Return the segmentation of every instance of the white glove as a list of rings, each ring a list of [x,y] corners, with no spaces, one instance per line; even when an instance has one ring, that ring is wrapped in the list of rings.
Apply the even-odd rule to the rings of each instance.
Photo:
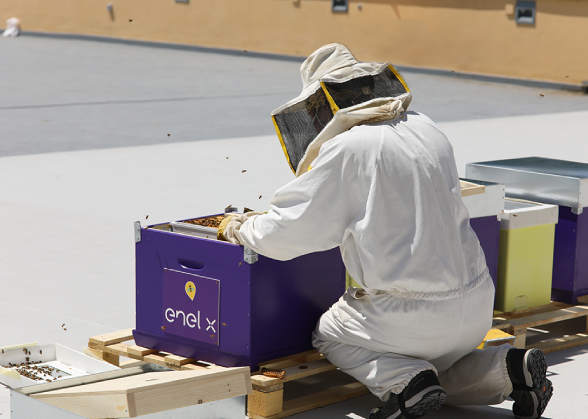
[[[261,215],[261,212],[250,211],[244,214],[236,215],[229,214],[221,223],[218,228],[217,239],[229,242],[235,244],[242,244],[240,240],[240,229],[242,224],[250,218],[254,216]]]

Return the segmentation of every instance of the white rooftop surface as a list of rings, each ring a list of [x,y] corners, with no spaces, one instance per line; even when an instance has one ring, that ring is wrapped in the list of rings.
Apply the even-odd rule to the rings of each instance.
[[[139,220],[145,225],[221,212],[228,205],[265,210],[274,191],[293,178],[276,136],[271,134],[270,111],[298,93],[298,63],[92,42],[23,37],[15,40],[0,39],[0,58],[4,62],[11,59],[28,60],[37,53],[37,65],[0,79],[0,91],[9,91],[0,104],[0,206],[0,347],[28,342],[57,343],[82,351],[90,336],[135,326],[134,240],[133,222]],[[445,103],[434,98],[435,91],[427,92],[421,102],[453,143],[459,173],[464,175],[467,162],[534,156],[588,162],[588,96],[555,91],[409,74],[406,80],[452,84],[462,89],[461,101],[448,100],[438,119],[432,114]],[[130,119],[139,104],[114,102],[151,89],[157,75],[139,76],[133,91],[113,88],[110,92],[90,83],[77,86],[75,69],[63,67],[63,74],[51,74],[52,80],[44,82],[44,65],[56,51],[68,50],[75,56],[77,49],[86,53],[83,72],[92,71],[91,49],[117,57],[134,50],[155,61],[159,55],[180,60],[197,55],[202,68],[206,59],[223,61],[258,60],[271,66],[293,84],[248,100],[265,113],[259,123],[270,126],[255,136],[257,120],[247,126],[247,135],[197,137],[210,124],[237,132],[241,120],[261,118],[247,107],[247,92],[243,92],[240,108],[231,108],[236,96],[225,95],[224,114],[202,118],[190,111],[193,101],[161,101],[162,107]],[[554,384],[554,395],[543,418],[585,419],[588,414],[588,346],[547,354],[550,378]],[[367,418],[378,399],[368,395],[293,416],[298,419]],[[488,112],[488,118],[472,113],[477,98],[468,103],[467,88],[482,89],[492,98],[502,98],[501,92],[515,92],[521,100],[521,112],[510,104],[504,114]],[[425,417],[431,419],[512,418],[508,401],[492,407],[446,407]],[[176,142],[174,126],[156,115],[180,119],[182,138]],[[10,417],[5,390],[0,392],[0,415]],[[420,111],[416,85],[413,110]],[[156,139],[143,141],[147,128]],[[92,137],[93,144],[83,145],[85,136]],[[180,106],[165,114],[165,105]],[[63,83],[64,100],[56,83]],[[499,109],[502,104],[497,100],[490,108]],[[260,86],[270,83],[259,76]],[[111,105],[87,105],[93,101]],[[189,140],[192,131],[198,140]],[[117,129],[107,128],[107,120]],[[533,111],[523,109],[526,102]],[[100,136],[107,136],[102,146]],[[256,75],[253,63],[250,72]]]

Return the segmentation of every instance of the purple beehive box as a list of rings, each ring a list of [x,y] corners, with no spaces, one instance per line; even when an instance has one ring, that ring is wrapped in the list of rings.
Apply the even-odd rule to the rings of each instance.
[[[501,184],[467,179],[460,179],[467,182],[474,183],[485,187],[484,193],[461,197],[470,215],[470,224],[472,228],[477,235],[485,255],[490,274],[496,287],[497,283],[498,261],[500,226],[500,222],[499,215],[503,212],[504,206],[505,186]]]
[[[137,345],[224,366],[250,366],[255,372],[258,363],[312,349],[311,334],[319,318],[344,292],[345,270],[338,248],[306,255],[287,261],[278,261],[256,254],[246,247],[215,240],[216,228],[206,239],[206,234],[191,235],[179,233],[180,221],[140,228],[136,222],[136,328],[133,333]]]
[[[522,158],[466,164],[466,176],[471,179],[484,180],[506,184],[506,196],[514,198],[525,199],[550,204],[556,204],[559,208],[559,220],[555,229],[555,235],[552,286],[552,300],[573,304],[577,303],[577,298],[588,294],[588,215],[582,210],[588,203],[588,164],[537,157]]]

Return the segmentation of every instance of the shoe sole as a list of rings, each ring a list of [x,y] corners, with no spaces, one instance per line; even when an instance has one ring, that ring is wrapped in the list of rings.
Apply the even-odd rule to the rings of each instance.
[[[546,361],[543,352],[539,349],[531,349],[525,353],[524,360],[524,364],[525,368],[523,369],[527,387],[537,388],[546,377],[547,367]]]
[[[534,403],[535,409],[534,415],[523,419],[535,419],[540,418],[552,396],[553,392],[553,387],[551,381],[546,378],[547,366],[543,352],[538,349],[531,349],[525,354],[524,361],[524,373],[527,386],[534,389],[530,393]],[[519,416],[520,419],[524,418]]]
[[[405,402],[405,412],[412,418],[417,418],[437,410],[445,403],[447,396],[445,391],[439,386],[434,386],[426,389]]]

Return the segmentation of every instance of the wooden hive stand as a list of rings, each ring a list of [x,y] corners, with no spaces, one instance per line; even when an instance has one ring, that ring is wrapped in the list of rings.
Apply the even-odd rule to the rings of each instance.
[[[288,383],[293,384],[297,381],[311,376],[317,381],[323,380],[325,374],[338,369],[315,350],[306,352],[260,364],[260,371],[253,373],[252,378],[253,393],[248,396],[247,415],[253,419],[278,419],[369,393],[367,387],[359,382],[348,379],[317,392],[297,397],[288,393],[293,389],[288,387]],[[274,377],[263,375],[264,369],[270,373],[283,373],[283,378]]]
[[[88,347],[84,349],[84,353],[123,368],[143,363],[151,363],[177,370],[183,370],[208,369],[217,368],[221,369],[225,367],[163,352],[131,344],[123,343],[133,340],[132,328],[104,334],[89,338]],[[130,361],[120,362],[120,356],[130,358]]]
[[[524,310],[500,314],[494,317],[493,328],[502,330],[507,333],[515,336],[514,346],[518,348],[522,348],[526,349],[535,348],[541,349],[544,353],[548,353],[573,347],[588,344],[588,306],[576,305],[570,305],[558,302],[552,302],[551,304],[532,308]],[[586,317],[586,325],[579,333],[530,345],[526,343],[527,331],[530,328],[551,324],[579,317]],[[588,303],[588,296],[578,298],[579,302]]]
[[[366,386],[350,379],[346,374],[341,373],[346,379],[318,391],[299,397],[291,397],[290,390],[285,383],[299,382],[310,376],[320,381],[325,377],[318,374],[333,372],[337,368],[315,350],[311,350],[260,364],[260,371],[252,373],[253,393],[249,394],[247,404],[248,415],[253,419],[277,419],[369,393]],[[142,363],[152,363],[176,370],[215,369],[222,371],[225,367],[125,343],[133,339],[132,328],[91,337],[84,353],[124,368]],[[262,369],[282,372],[284,378],[277,378],[263,375]],[[130,358],[132,360],[121,362],[120,357]],[[286,397],[283,396],[286,389]]]

